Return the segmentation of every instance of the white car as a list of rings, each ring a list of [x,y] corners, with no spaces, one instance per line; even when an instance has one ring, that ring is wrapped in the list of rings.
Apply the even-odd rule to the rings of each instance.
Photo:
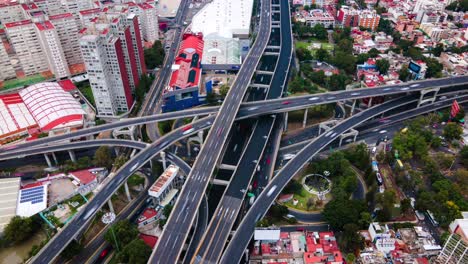
[[[420,86],[420,84],[413,84],[409,86],[412,88],[414,88]]]

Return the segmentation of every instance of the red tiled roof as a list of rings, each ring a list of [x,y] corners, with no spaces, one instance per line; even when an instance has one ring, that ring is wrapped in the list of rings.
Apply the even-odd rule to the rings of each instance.
[[[49,21],[44,21],[46,22],[39,23],[35,23],[36,27],[41,31],[43,31],[49,29],[54,29],[54,28],[53,24]]]
[[[151,208],[147,208],[142,214],[138,220],[139,223],[144,221],[148,219],[150,219],[156,216],[158,212],[155,209]]]
[[[63,89],[64,90],[68,92],[69,91],[75,90],[76,88],[76,87],[71,80],[67,79],[68,80],[64,80],[58,81],[58,83]]]
[[[41,182],[37,182],[33,183],[27,184],[21,187],[21,189],[27,189],[40,186],[44,183]]]
[[[96,176],[88,170],[78,170],[80,171],[75,171],[68,173],[74,176],[79,180],[81,184],[85,185],[95,180],[96,178]]]
[[[156,244],[158,240],[158,237],[154,236],[147,235],[143,234],[140,234],[139,237],[141,239],[149,246],[153,249]]]
[[[65,13],[61,14],[49,16],[49,20],[54,20],[58,19],[67,18],[73,17],[74,16],[70,13]]]

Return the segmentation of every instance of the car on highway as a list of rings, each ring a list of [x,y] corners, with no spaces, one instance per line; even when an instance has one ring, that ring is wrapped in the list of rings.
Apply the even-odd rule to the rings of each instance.
[[[267,157],[266,162],[267,165],[270,165],[271,161],[270,157]]]
[[[108,255],[111,250],[112,250],[112,246],[110,245],[108,246],[102,250],[100,254],[99,255],[98,262],[102,262],[101,261],[105,260],[105,259]]]
[[[258,181],[256,180],[255,179],[252,186],[254,189],[258,187]]]
[[[280,104],[284,105],[288,105],[292,102],[289,101],[285,101]]]
[[[188,124],[190,125],[186,125],[186,126],[182,128],[183,133],[184,132],[188,130],[193,128],[192,125]]]
[[[275,184],[272,188],[271,186],[271,189],[268,191],[267,196],[268,197],[270,197],[276,189],[277,187]]]
[[[192,133],[194,130],[194,128],[191,128],[183,132],[183,135],[186,135]]]
[[[409,86],[412,88],[414,88],[420,86],[420,84],[413,84]]]
[[[222,128],[218,128],[217,133],[218,138],[220,136],[222,132]]]

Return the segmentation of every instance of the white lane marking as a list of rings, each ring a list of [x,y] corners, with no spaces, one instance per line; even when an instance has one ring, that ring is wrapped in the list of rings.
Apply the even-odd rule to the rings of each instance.
[[[222,212],[223,206],[221,206],[219,211],[217,215],[219,217],[220,216]]]

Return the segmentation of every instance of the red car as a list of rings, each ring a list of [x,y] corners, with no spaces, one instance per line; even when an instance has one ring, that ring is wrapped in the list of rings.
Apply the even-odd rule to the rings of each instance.
[[[270,165],[271,161],[269,157],[266,159],[266,164],[269,165]]]
[[[282,105],[287,105],[291,103],[290,101],[286,101],[282,102]]]
[[[183,130],[184,132],[192,128],[192,124],[191,126],[190,124],[182,128],[182,132]]]
[[[257,188],[258,184],[258,182],[256,179],[253,183],[252,187],[255,188]]]

